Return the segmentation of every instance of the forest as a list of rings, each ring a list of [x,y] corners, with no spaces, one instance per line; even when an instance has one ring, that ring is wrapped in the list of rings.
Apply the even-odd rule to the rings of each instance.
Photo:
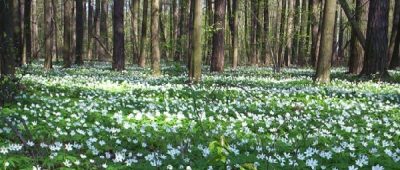
[[[158,169],[257,170],[280,169],[389,170],[400,169],[400,0],[0,0],[0,170],[23,169],[41,170],[46,169]]]

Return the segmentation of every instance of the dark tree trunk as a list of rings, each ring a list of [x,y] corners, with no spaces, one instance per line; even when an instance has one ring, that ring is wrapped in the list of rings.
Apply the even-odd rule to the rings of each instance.
[[[361,75],[371,76],[370,75],[378,74],[381,76],[388,76],[387,67],[388,59],[385,54],[387,54],[388,46],[388,20],[389,0],[370,0],[369,13],[368,18],[369,18],[368,22],[366,43],[366,47],[364,65]]]
[[[14,15],[13,19],[14,31],[14,35],[13,39],[14,41],[15,59],[16,60],[15,62],[16,66],[20,67],[22,65],[23,51],[24,44],[23,39],[23,28],[21,22],[23,22],[23,18],[21,14],[21,9],[23,1],[21,0],[13,0],[17,2],[14,2],[13,5],[14,5],[12,9],[13,9],[13,15]],[[0,3],[4,3],[5,2],[0,2]]]
[[[349,69],[349,73],[358,75],[362,70],[363,66],[364,58],[364,51],[360,41],[357,36],[357,34],[355,28],[356,27],[352,27],[352,31],[350,43],[350,48]],[[356,23],[357,21],[357,26],[360,30],[361,31],[363,36],[365,37],[366,30],[368,17],[368,0],[356,0],[355,21]]]
[[[216,0],[215,3],[215,9],[214,22],[215,30],[213,34],[213,49],[211,61],[211,72],[223,72],[224,70],[224,48],[225,42],[224,44],[225,23],[225,16],[226,0]]]
[[[38,35],[38,24],[37,9],[37,0],[32,0],[31,9],[32,28],[32,61],[33,59],[37,60],[39,57],[39,50],[38,46],[39,42]]]
[[[83,48],[84,30],[84,25],[83,10],[84,12],[83,5],[83,0],[76,0],[76,57],[75,64],[80,65],[84,64],[83,63]]]
[[[140,41],[141,41],[140,45],[140,49],[139,66],[143,68],[144,68],[146,64],[145,46],[146,39],[147,35],[147,24],[148,6],[148,0],[144,0],[143,5],[143,13],[142,24],[141,37]]]
[[[305,0],[303,0],[302,5],[301,25],[300,42],[299,47],[301,48],[300,51],[297,63],[299,64],[297,65],[304,66],[306,63],[307,54],[308,46],[307,35],[308,29],[307,31],[308,23],[308,16],[307,1]]]
[[[52,2],[49,0],[43,1],[44,3],[44,43],[45,41],[44,54],[45,58],[44,67],[47,71],[48,70],[52,69],[52,40],[54,29],[53,31],[52,20]]]
[[[238,45],[238,40],[239,36],[238,32],[239,18],[239,4],[240,0],[232,0],[232,12],[230,21],[231,23],[231,27],[232,45],[232,69],[236,69],[238,65],[238,58],[239,54]]]
[[[88,25],[87,29],[88,31],[87,40],[88,38],[87,53],[87,60],[91,61],[93,58],[93,51],[92,47],[94,46],[94,41],[93,37],[94,33],[94,28],[93,13],[94,13],[93,9],[93,5],[92,0],[88,0],[88,17],[87,21]]]
[[[98,56],[101,61],[107,61],[107,57],[106,50],[108,50],[109,46],[108,39],[108,26],[107,22],[108,18],[108,0],[101,0],[100,8],[101,12],[100,17],[100,39],[103,44],[106,48],[107,49],[100,47],[98,50],[99,53]]]
[[[269,37],[269,4],[269,0],[266,0],[264,3],[264,9],[263,13],[264,13],[263,37],[262,53],[261,53],[263,65],[267,65],[269,61],[269,52],[268,54],[269,47],[268,43]]]
[[[132,50],[132,63],[138,63],[138,50],[139,52],[138,43],[138,37],[137,39],[138,33],[138,18],[139,4],[140,0],[131,0],[131,30],[132,28],[131,32]]]
[[[32,32],[31,25],[32,27],[31,20],[31,9],[32,3],[31,5],[32,0],[25,0],[24,14],[24,24],[25,44],[26,53],[24,58],[23,60],[23,64],[25,64],[30,63],[32,56]]]
[[[251,12],[252,24],[250,32],[250,50],[251,48],[250,65],[252,66],[257,66],[258,62],[257,51],[257,29],[258,23],[257,8],[258,0],[251,0]]]
[[[120,71],[124,70],[125,64],[124,42],[124,1],[118,0],[114,0],[113,17],[113,62],[112,66],[113,70]]]
[[[311,55],[311,64],[312,66],[316,66],[318,55],[318,50],[319,44],[318,46],[319,24],[319,12],[320,8],[321,0],[311,0],[308,2],[312,3],[312,20],[311,18],[312,24],[312,32],[311,36],[312,36]]]
[[[13,36],[13,31],[16,31],[12,28],[14,27],[13,20],[14,16],[13,11],[13,3],[17,3],[15,1],[11,0],[7,1],[4,1],[0,3],[0,56],[0,81],[5,76],[10,76],[14,75],[15,71],[14,67],[15,65],[15,59]],[[3,101],[0,101],[0,107],[3,103]]]
[[[73,1],[71,0],[65,0],[64,3],[64,41],[63,54],[64,68],[68,68],[71,67],[72,62],[71,61],[72,57],[72,53],[73,33],[72,26],[73,10],[72,12],[73,5]]]
[[[104,47],[101,47],[101,46],[97,40],[100,38],[100,15],[101,11],[100,0],[95,0],[95,5],[93,23],[93,35],[92,33],[93,38],[92,39],[93,43],[92,52],[93,58],[95,58],[98,60],[102,59],[99,57],[100,53],[100,50]]]
[[[393,21],[392,31],[391,36],[388,53],[388,57],[390,62],[390,64],[389,68],[392,69],[397,68],[395,67],[399,66],[399,48],[400,38],[399,34],[400,28],[399,24],[400,20],[400,1],[396,0],[395,3],[395,7]]]

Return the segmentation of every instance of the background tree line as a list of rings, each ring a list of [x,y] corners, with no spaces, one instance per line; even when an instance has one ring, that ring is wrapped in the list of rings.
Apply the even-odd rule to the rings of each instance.
[[[187,66],[191,80],[196,81],[200,80],[202,65],[210,65],[210,72],[223,72],[226,67],[230,67],[234,70],[239,66],[271,66],[278,72],[285,67],[312,67],[316,69],[315,80],[319,82],[329,82],[331,66],[347,66],[349,73],[365,76],[378,75],[382,77],[389,76],[388,70],[400,66],[400,35],[398,35],[400,18],[400,2],[395,0],[223,0],[48,0],[0,0],[0,7],[0,59],[1,75],[12,75],[16,67],[20,67],[40,58],[44,58],[44,69],[51,70],[54,62],[62,62],[65,68],[94,61],[112,62],[112,69],[119,71],[124,70],[126,64],[133,64],[143,67],[151,66],[154,76],[161,75],[161,64],[181,63]]]

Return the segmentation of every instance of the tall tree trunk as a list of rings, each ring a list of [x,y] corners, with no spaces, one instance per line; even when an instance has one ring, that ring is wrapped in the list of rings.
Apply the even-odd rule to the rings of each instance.
[[[225,16],[226,0],[216,0],[215,3],[215,9],[214,22],[215,30],[213,34],[213,49],[211,61],[211,72],[223,72],[224,70],[224,46],[225,20]]]
[[[140,51],[139,66],[143,68],[145,67],[146,63],[145,46],[146,39],[147,35],[147,24],[148,6],[148,0],[144,0],[143,5],[143,15],[142,24],[141,37],[140,42],[141,40],[140,47]]]
[[[45,41],[44,54],[45,58],[44,67],[47,71],[48,70],[52,69],[52,53],[51,55],[52,49],[52,37],[54,30],[53,31],[52,20],[52,2],[48,0],[49,1],[43,1],[44,5],[44,43]]]
[[[190,71],[191,63],[191,59],[193,50],[192,41],[193,32],[194,26],[193,28],[194,12],[194,0],[189,0],[189,18],[187,27],[189,28],[188,30],[187,37],[188,35],[187,46],[187,54],[186,54],[188,57],[187,62],[187,66],[189,69]]]
[[[159,19],[159,9],[160,9],[159,5],[160,5],[159,0],[152,0],[151,17],[151,49],[152,66],[153,74],[154,76],[158,76],[161,74],[160,63],[160,48],[159,44],[160,40]]]
[[[76,0],[76,58],[75,63],[78,65],[82,65],[83,63],[83,48],[84,30],[84,25],[83,10],[84,12],[83,5],[83,0]]]
[[[199,82],[201,79],[202,56],[202,45],[201,41],[202,37],[202,1],[200,0],[194,0],[194,22],[193,20],[194,28],[192,37],[193,51],[193,56],[191,57],[190,76],[189,76],[191,81],[194,82]]]
[[[319,47],[318,43],[319,35],[319,12],[320,8],[321,0],[311,0],[308,2],[312,3],[312,20],[311,18],[312,24],[312,32],[311,36],[312,36],[311,55],[311,64],[312,66],[316,66],[318,57],[318,51],[319,53],[318,47]]]
[[[99,53],[98,56],[101,61],[107,61],[107,57],[106,50],[110,49],[109,48],[108,41],[108,22],[107,24],[108,16],[108,0],[101,0],[100,8],[101,12],[100,17],[100,39],[103,44],[106,48],[107,49],[100,47],[98,50]]]
[[[392,58],[396,58],[396,56],[394,56],[395,48],[399,48],[399,42],[397,39],[399,32],[400,28],[399,24],[400,20],[400,1],[398,0],[396,0],[395,3],[395,7],[393,17],[393,22],[391,35],[389,47],[388,52],[389,63],[391,63]],[[390,68],[393,68],[391,65]],[[398,55],[397,53],[396,55]],[[398,49],[397,50],[398,52]]]
[[[112,66],[113,70],[120,71],[124,70],[125,68],[125,64],[124,33],[124,1],[118,0],[114,0],[113,17],[113,61]]]
[[[239,15],[239,6],[240,0],[232,0],[232,4],[231,27],[232,45],[232,69],[236,69],[238,65],[238,58],[239,54],[238,43],[239,33],[238,35]]]
[[[25,0],[24,14],[24,27],[25,41],[25,45],[26,53],[24,58],[23,59],[23,64],[26,64],[30,62],[32,57],[32,36],[31,21],[31,12],[32,0]]]
[[[23,44],[24,46],[23,39],[23,28],[21,24],[22,20],[21,11],[21,4],[22,0],[13,0],[17,2],[14,2],[13,5],[14,5],[12,9],[13,9],[13,19],[14,33],[13,37],[15,50],[15,56],[16,63],[15,61],[16,66],[21,66],[22,62],[23,54]],[[3,3],[5,2],[0,2]]]
[[[100,36],[100,15],[101,11],[100,0],[95,0],[94,14],[93,23],[94,24],[93,27],[92,41],[93,41],[92,45],[93,45],[92,49],[93,53],[92,51],[93,58],[96,58],[97,60],[101,60],[100,56],[99,58],[100,52],[100,50],[104,47],[101,47],[101,46],[98,41],[97,41]]]
[[[207,20],[206,20],[208,27],[212,27],[214,23],[213,14],[213,1],[211,0],[206,0],[207,5],[206,6],[206,12]],[[206,59],[205,63],[208,64],[210,64],[212,55],[212,47],[213,45],[212,34],[207,32],[206,34],[207,40],[206,39],[207,44],[206,53]]]
[[[94,41],[93,37],[94,33],[94,23],[93,19],[94,14],[93,7],[93,2],[92,0],[88,0],[88,16],[87,20],[88,26],[87,28],[88,32],[87,36],[88,41],[87,50],[87,60],[91,61],[93,58],[93,51],[92,47],[94,46]]]
[[[257,51],[257,29],[258,23],[257,8],[258,0],[251,0],[251,12],[252,24],[250,32],[250,50],[251,48],[250,65],[252,66],[257,66],[258,62]]]
[[[58,35],[57,22],[59,19],[58,20],[57,6],[59,3],[59,1],[57,0],[52,0],[52,30],[54,31],[52,36],[52,56],[53,60],[55,57],[57,63],[59,58],[58,51]]]
[[[10,1],[4,1],[0,3],[0,58],[0,80],[2,80],[4,76],[13,76],[15,72],[15,56],[13,37],[14,25],[13,21],[14,15],[14,4],[12,3],[17,3],[13,0],[8,0]],[[0,98],[0,106],[2,106],[4,101],[3,102]]]
[[[178,26],[179,20],[179,13],[177,0],[172,0],[172,8],[171,12],[172,20],[171,37],[171,52],[170,56],[174,58],[174,61],[179,61],[179,57],[177,60],[177,54],[176,56],[177,51],[178,47],[177,49],[178,34],[179,30]]]
[[[71,0],[65,0],[64,5],[64,39],[63,56],[64,68],[68,68],[71,67],[72,51],[73,35],[72,34],[72,26],[73,10],[72,12],[73,1]]]
[[[293,40],[292,36],[293,38],[294,22],[293,24],[294,14],[294,4],[293,0],[289,1],[288,2],[288,14],[287,19],[288,17],[287,28],[287,41],[285,47],[286,45],[285,63],[286,66],[290,66],[291,64],[292,59],[293,55],[292,50]]]
[[[132,52],[133,56],[132,57],[132,63],[138,63],[138,38],[137,40],[138,32],[138,28],[137,26],[138,22],[138,18],[139,4],[140,0],[131,0],[131,24],[132,30],[131,30]]]
[[[37,60],[39,57],[39,50],[38,43],[39,45],[38,32],[38,23],[37,8],[37,0],[32,0],[31,8],[32,28],[32,59],[33,59]]]
[[[352,74],[357,74],[357,75],[362,71],[364,59],[364,50],[359,39],[358,39],[355,27],[352,27],[352,33],[350,43],[350,50],[349,67],[349,73]],[[363,36],[365,37],[367,25],[368,15],[368,0],[356,0],[355,21],[356,23],[357,21],[357,26],[360,30],[361,31]]]
[[[263,14],[264,12],[263,31],[263,43],[261,57],[262,55],[262,61],[264,65],[267,65],[269,61],[269,52],[268,54],[269,47],[268,43],[269,37],[269,21],[270,23],[269,16],[270,18],[269,11],[269,0],[266,0],[264,3],[264,9]]]
[[[369,76],[374,74],[378,74],[381,76],[388,76],[387,68],[388,58],[383,54],[387,54],[388,44],[388,20],[389,0],[370,0],[369,13],[368,18],[369,18],[368,22],[366,43],[366,47],[364,65],[362,70],[361,75]]]
[[[316,74],[315,81],[321,83],[326,83],[330,81],[330,73],[331,61],[332,51],[333,53],[332,45],[334,37],[335,18],[336,10],[336,0],[326,0],[325,4],[322,30],[321,43],[321,47],[318,61]]]
[[[307,34],[308,30],[307,31],[308,23],[308,13],[307,4],[307,0],[303,0],[302,3],[302,7],[301,24],[300,43],[299,47],[301,47],[300,52],[298,59],[298,62],[297,62],[299,66],[304,66],[306,63],[307,54],[308,50]],[[334,5],[333,7],[335,7]]]

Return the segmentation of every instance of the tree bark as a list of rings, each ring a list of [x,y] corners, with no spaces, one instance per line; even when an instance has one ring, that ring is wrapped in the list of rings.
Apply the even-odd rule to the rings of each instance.
[[[13,11],[16,9],[13,9],[15,1],[11,0],[7,1],[5,1],[0,3],[0,80],[2,80],[4,76],[13,76],[15,72],[15,58],[13,36],[13,26],[14,28],[13,20],[14,16],[15,18]],[[2,105],[3,101],[0,101],[0,106]]]
[[[225,42],[224,44],[225,23],[225,16],[226,0],[216,0],[215,3],[215,7],[214,22],[215,30],[213,34],[213,49],[211,61],[211,72],[223,72],[224,70],[224,48]]]
[[[269,21],[270,23],[269,16],[270,18],[269,11],[269,0],[266,0],[264,3],[264,9],[263,14],[264,12],[263,29],[263,41],[261,57],[262,55],[262,61],[264,65],[267,65],[269,61],[269,57],[268,48],[269,48],[268,44],[269,36]]]
[[[239,34],[238,34],[239,16],[239,6],[240,0],[232,0],[232,4],[231,27],[232,45],[232,69],[236,69],[238,65],[238,58],[239,54],[238,43]]]
[[[357,22],[353,16],[351,12],[350,8],[346,0],[339,0],[339,2],[350,23],[354,32],[357,37],[357,38],[360,42],[363,48],[365,49],[366,45],[366,39],[364,35],[359,27],[358,23]]]
[[[140,42],[141,40],[140,47],[140,51],[139,66],[143,68],[145,67],[146,63],[145,46],[146,39],[147,35],[147,24],[148,6],[148,0],[144,0],[143,5],[143,13],[142,24],[141,37]]]
[[[359,39],[358,39],[355,27],[352,27],[352,31],[350,43],[350,48],[349,69],[349,73],[358,75],[362,70],[363,66],[364,58],[364,50]],[[356,4],[355,17],[354,21],[357,22],[357,26],[360,30],[363,36],[365,36],[366,32],[368,16],[368,0],[356,0]]]
[[[133,53],[132,60],[133,62],[131,63],[138,63],[139,59],[137,58],[139,57],[138,54],[139,49],[138,46],[138,38],[137,40],[138,32],[138,18],[139,4],[140,0],[131,0],[131,25],[132,29],[131,32],[132,50],[132,55]]]
[[[202,45],[201,41],[202,33],[202,1],[200,0],[195,0],[193,6],[194,4],[194,21],[193,19],[194,28],[192,37],[193,51],[193,55],[191,58],[190,76],[189,76],[191,81],[194,82],[199,82],[201,79],[202,56]]]
[[[393,57],[395,62],[397,60],[395,59],[399,54],[398,53],[399,49],[398,49],[400,44],[399,43],[399,34],[398,36],[400,29],[399,23],[400,21],[400,1],[396,0],[395,3],[395,7],[393,17],[393,21],[392,30],[389,47],[388,51],[388,55],[390,66],[388,67],[392,69],[396,67],[395,64],[393,66],[392,63],[391,65]],[[396,53],[393,52],[397,51],[396,52]],[[396,54],[397,56],[395,56]]]
[[[155,76],[157,76],[161,75],[160,64],[160,48],[159,44],[160,40],[159,19],[159,4],[160,6],[159,0],[152,0],[151,17],[151,50],[152,65],[153,75]]]
[[[333,53],[332,45],[334,37],[335,18],[336,10],[336,0],[326,0],[325,4],[322,30],[321,43],[321,47],[318,61],[316,74],[315,79],[316,82],[321,83],[328,83],[330,80],[330,73],[331,61],[332,51]]]
[[[118,0],[114,0],[113,19],[113,62],[112,66],[113,70],[120,71],[124,70],[125,68],[125,64],[124,33],[124,1]]]
[[[63,56],[64,68],[68,68],[71,67],[72,61],[71,63],[72,55],[72,48],[73,38],[72,31],[72,26],[73,10],[72,12],[73,5],[73,1],[71,0],[65,0],[64,3],[64,39]]]
[[[52,40],[53,30],[54,32],[52,25],[52,2],[49,0],[43,1],[44,3],[44,43],[45,41],[44,54],[45,58],[44,67],[47,71],[48,70],[52,69],[52,53],[51,55],[52,49]]]
[[[388,75],[387,69],[388,59],[385,54],[387,54],[388,46],[388,20],[389,0],[370,0],[369,12],[368,19],[369,17],[368,23],[367,32],[365,57],[363,69],[360,75],[370,76],[376,74],[382,77]]]
[[[312,36],[311,55],[311,65],[315,67],[317,63],[318,55],[318,51],[319,44],[318,46],[319,32],[319,12],[320,8],[321,0],[311,0],[308,2],[312,3],[312,21]]]
[[[76,0],[76,57],[75,64],[80,65],[84,64],[83,63],[83,48],[84,30],[84,25],[83,10],[84,12],[83,5],[83,0]]]
[[[99,48],[98,51],[99,52],[98,56],[101,61],[107,61],[107,57],[106,50],[110,49],[109,48],[108,37],[108,21],[107,23],[108,17],[108,0],[101,0],[100,9],[101,13],[100,16],[100,37],[101,43],[103,43],[105,45],[106,49],[102,48]]]
[[[24,26],[25,42],[25,46],[26,52],[22,62],[25,64],[30,63],[32,56],[32,39],[31,18],[31,12],[32,0],[25,0],[24,14]]]
[[[257,29],[258,23],[257,8],[258,0],[251,0],[251,12],[252,24],[250,32],[250,50],[251,48],[250,65],[252,66],[257,66],[258,62],[257,49]]]

